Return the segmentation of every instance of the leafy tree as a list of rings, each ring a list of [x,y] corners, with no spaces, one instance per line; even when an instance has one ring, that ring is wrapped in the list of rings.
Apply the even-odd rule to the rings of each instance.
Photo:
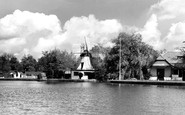
[[[69,53],[66,51],[62,51],[55,49],[56,50],[48,51],[43,52],[43,56],[40,58],[39,58],[38,62],[38,66],[39,70],[45,71],[46,72],[48,77],[51,78],[61,78],[64,74],[65,71],[70,69],[74,69],[75,68],[77,64],[77,60],[75,56],[71,53]]]
[[[13,71],[21,71],[21,66],[19,62],[16,57],[12,54],[6,53],[5,53],[1,55],[0,58],[0,71],[4,73],[5,74],[6,74],[12,70]]]
[[[21,64],[24,71],[36,71],[37,62],[36,59],[34,59],[32,55],[26,55],[28,56],[25,55],[21,60]]]
[[[12,55],[7,53],[4,53],[4,54],[0,56],[0,66],[1,64],[0,70],[3,72],[9,72],[11,69],[10,62],[10,58],[11,60]]]
[[[22,67],[20,63],[16,57],[14,56],[12,56],[10,60],[10,64],[11,70],[16,71],[22,71]]]
[[[110,48],[104,48],[102,45],[98,44],[99,45],[95,45],[90,51],[90,52],[92,55],[91,61],[92,65],[96,71],[95,72],[95,78],[100,81],[102,81],[106,80],[106,72],[104,59],[106,56]]]
[[[109,75],[115,75],[111,78],[117,78],[119,69],[118,67],[119,65],[119,59],[120,43],[121,40],[121,66],[123,75],[121,76],[124,76],[124,79],[128,79],[132,78],[143,79],[143,76],[146,80],[147,76],[145,75],[149,73],[145,71],[147,70],[147,69],[150,65],[152,61],[154,61],[157,56],[157,52],[150,46],[142,42],[142,38],[141,35],[137,34],[132,34],[132,35],[124,33],[120,33],[120,34],[117,39],[114,39],[113,42],[115,45],[110,51],[105,59],[106,69],[108,70],[106,70]],[[144,77],[143,75],[144,72]]]

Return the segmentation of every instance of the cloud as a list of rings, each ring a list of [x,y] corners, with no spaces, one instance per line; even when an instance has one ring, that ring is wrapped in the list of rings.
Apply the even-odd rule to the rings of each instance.
[[[67,38],[65,42],[68,43],[72,41],[74,42],[72,43],[84,43],[84,37],[86,37],[88,43],[92,48],[92,45],[99,43],[105,45],[105,46],[109,44],[110,44],[112,38],[114,38],[120,33],[122,29],[122,25],[115,19],[103,20],[97,20],[94,15],[90,15],[87,17],[84,16],[80,17],[73,17],[68,21],[67,21],[64,26],[65,34],[65,35],[68,39]]]
[[[162,45],[162,42],[160,37],[161,35],[160,31],[158,29],[158,23],[157,16],[154,14],[152,14],[150,18],[148,20],[144,26],[145,27],[138,32],[139,33],[141,34],[143,38],[143,42],[144,42],[152,46],[153,46],[153,48],[157,50],[161,49]]]
[[[160,20],[173,19],[179,16],[181,16],[185,14],[185,1],[183,0],[162,0],[156,4],[152,5],[151,10],[151,12],[155,13],[159,16],[158,17]]]
[[[73,17],[65,23],[62,28],[60,22],[56,15],[46,15],[42,13],[36,13],[25,11],[16,10],[12,13],[0,19],[0,52],[6,52],[15,54],[19,59],[25,54],[30,54],[37,58],[41,56],[42,51],[50,50],[56,48],[60,48],[61,50],[65,50],[72,51],[75,47],[75,49],[80,48],[80,44],[84,42],[84,37],[86,37],[90,48],[96,43],[100,43],[104,45],[110,45],[110,40],[116,37],[122,29],[122,25],[115,19],[100,20],[96,19],[94,15],[90,15],[87,17],[84,16],[80,17]]]
[[[40,45],[38,41],[40,41],[43,39],[54,42],[59,42],[57,41],[53,41],[53,37],[54,38],[61,35],[62,30],[60,26],[60,22],[58,18],[54,15],[46,15],[42,13],[34,13],[27,11],[14,10],[13,14],[10,14],[1,19],[0,20],[0,46],[1,52],[7,51],[5,52],[16,54],[19,58],[23,56],[25,54],[32,54],[36,57],[40,56],[41,50],[44,48],[40,47],[37,49],[34,48],[38,46],[39,45]],[[48,47],[44,47],[46,48],[46,50],[52,47],[54,47],[54,45],[48,44]],[[43,44],[45,44],[44,41]]]
[[[159,50],[163,49],[172,50],[176,49],[177,47],[181,47],[185,37],[185,27],[184,29],[185,23],[185,1],[183,0],[161,0],[161,1],[151,6],[149,13],[152,15],[145,25],[143,31],[142,29],[141,33],[143,36],[143,41],[150,44],[150,45],[154,46],[154,48]]]
[[[183,45],[183,43],[181,42],[185,41],[185,20],[184,22],[180,22],[172,25],[169,32],[165,38],[166,44],[165,43],[165,48],[171,50],[178,48],[181,48]]]

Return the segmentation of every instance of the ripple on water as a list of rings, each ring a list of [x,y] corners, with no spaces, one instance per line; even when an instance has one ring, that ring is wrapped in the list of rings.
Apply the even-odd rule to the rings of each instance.
[[[185,114],[184,110],[185,106],[185,98],[183,98],[185,94],[185,88],[179,87],[161,87],[155,86],[133,85],[119,85],[115,84],[93,83],[86,82],[80,83],[68,83],[48,84],[44,82],[28,81],[30,82],[8,81],[0,81],[0,114],[14,114],[19,115],[26,114],[30,115],[35,114],[39,115],[64,114],[68,115],[75,114],[85,114],[92,115],[96,114],[111,115],[123,114],[138,115],[149,114],[153,115],[158,114]]]

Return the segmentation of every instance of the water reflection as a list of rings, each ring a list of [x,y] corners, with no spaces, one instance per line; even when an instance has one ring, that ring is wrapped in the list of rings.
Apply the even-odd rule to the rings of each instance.
[[[68,115],[75,114],[95,115],[93,114],[113,115],[117,115],[124,114],[128,115],[141,114],[141,115],[146,114],[185,114],[184,110],[185,106],[184,99],[185,92],[184,91],[185,87],[169,86],[138,85],[130,85],[120,84],[122,85],[114,84],[98,83],[82,82],[78,83],[72,82],[48,84],[44,82],[28,81],[30,82],[18,81],[0,81],[0,114],[14,114],[18,115],[25,114],[42,114],[46,115],[55,114],[64,114]]]

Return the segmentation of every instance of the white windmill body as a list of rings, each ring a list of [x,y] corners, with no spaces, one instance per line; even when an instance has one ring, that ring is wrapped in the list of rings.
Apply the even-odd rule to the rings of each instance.
[[[91,62],[91,54],[89,53],[86,41],[85,42],[85,49],[83,45],[81,48],[81,55],[80,53],[81,60],[79,65],[76,70],[72,71],[72,79],[92,79],[94,78],[94,74],[95,70],[92,65]]]

